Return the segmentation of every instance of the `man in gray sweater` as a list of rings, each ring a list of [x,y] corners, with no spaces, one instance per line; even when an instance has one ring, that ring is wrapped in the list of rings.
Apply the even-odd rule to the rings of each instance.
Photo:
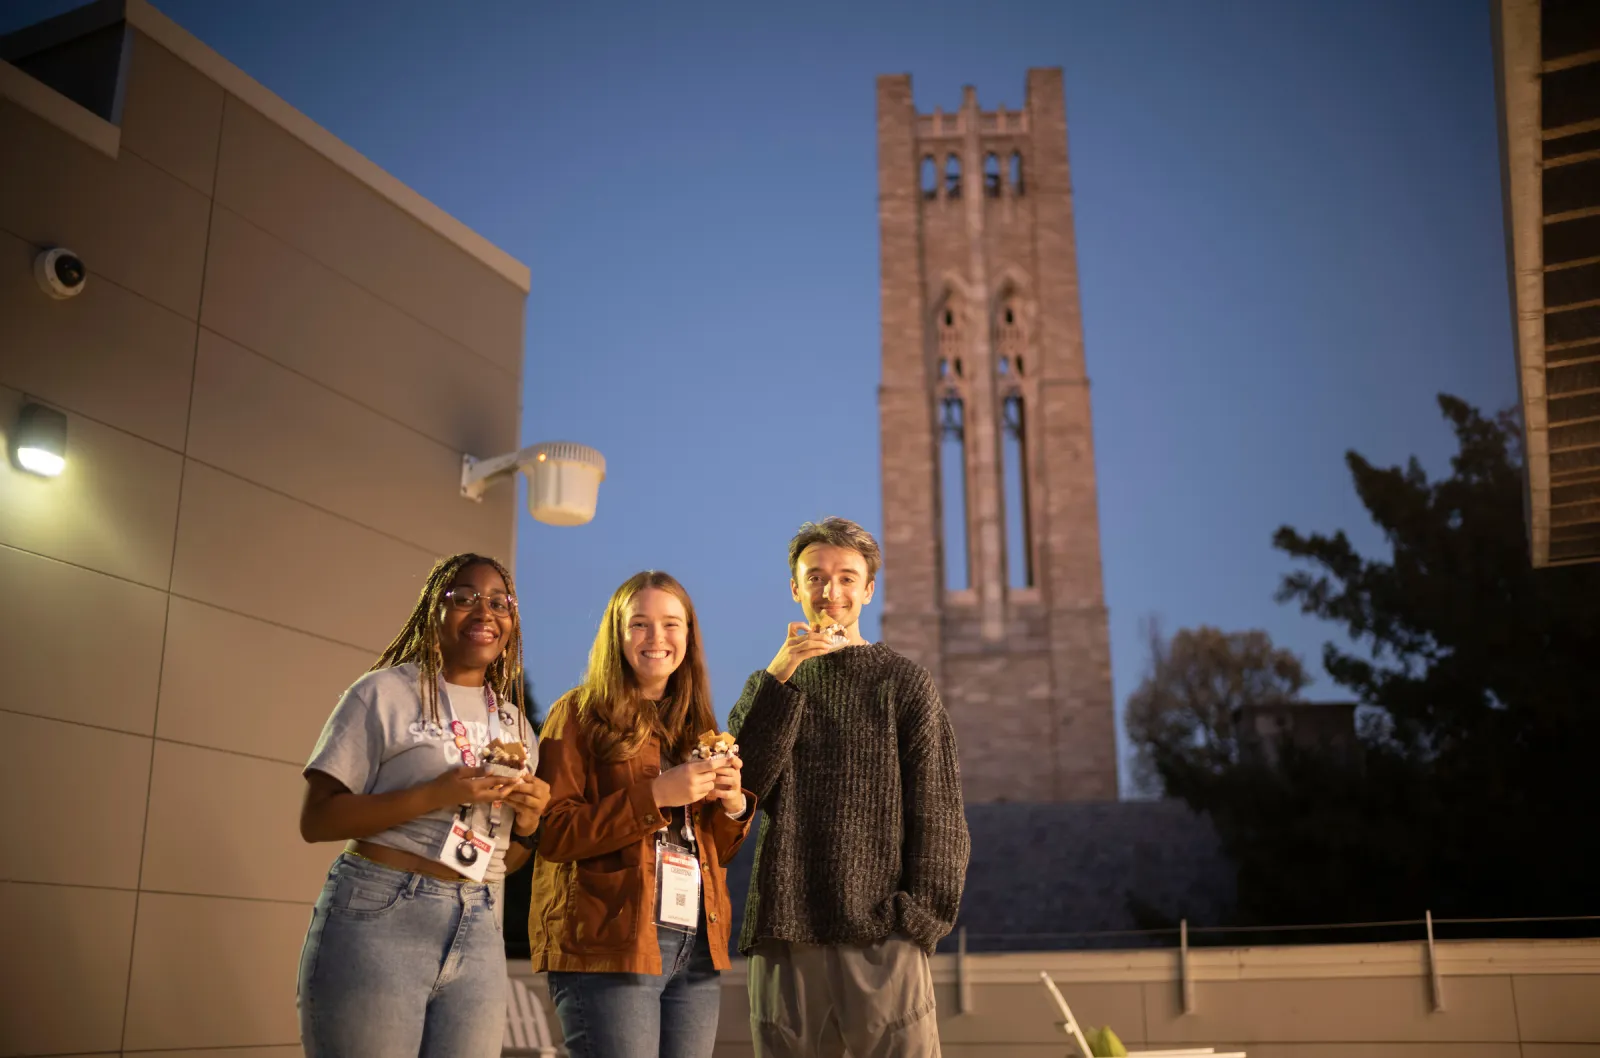
[[[807,619],[792,625],[772,664],[749,679],[730,719],[743,756],[743,781],[765,809],[739,950],[747,955],[754,1052],[760,1058],[849,1055],[853,1058],[923,1058],[940,1054],[928,956],[956,919],[969,852],[954,733],[927,671],[882,644],[868,644],[859,633],[860,612],[873,596],[881,552],[870,534],[848,519],[832,518],[804,525],[788,547],[792,594]]]

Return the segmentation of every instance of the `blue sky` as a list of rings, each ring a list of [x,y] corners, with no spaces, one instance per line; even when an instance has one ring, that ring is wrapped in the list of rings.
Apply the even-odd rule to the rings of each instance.
[[[275,0],[161,0],[162,10],[296,107],[530,266],[523,440],[572,439],[601,448],[611,465],[595,522],[577,530],[520,524],[518,566],[532,673],[544,702],[575,682],[609,591],[638,568],[667,568],[691,589],[701,613],[720,711],[727,713],[745,674],[769,661],[791,616],[782,551],[799,521],[835,512],[878,527],[878,299],[873,76],[910,71],[919,109],[954,108],[970,82],[985,108],[1021,105],[1025,69],[1059,64],[1065,71],[1088,365],[1093,391],[1105,578],[1118,703],[1136,685],[1144,662],[1139,621],[1265,628],[1320,675],[1320,644],[1337,632],[1272,601],[1288,562],[1269,545],[1277,526],[1349,531],[1363,547],[1382,547],[1350,487],[1343,451],[1444,469],[1452,444],[1432,401],[1443,390],[1493,409],[1515,402],[1487,5],[1457,0],[1182,2],[890,3],[576,5]],[[7,6],[10,26],[73,4],[24,0]],[[1309,693],[1339,694],[1324,676]]]

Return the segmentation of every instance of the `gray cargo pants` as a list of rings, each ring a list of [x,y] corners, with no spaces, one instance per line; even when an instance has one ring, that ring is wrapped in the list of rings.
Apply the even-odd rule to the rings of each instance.
[[[764,938],[757,943],[748,960],[748,985],[754,1054],[761,1058],[940,1058],[933,986],[928,956],[915,942],[896,934],[883,941],[869,946],[814,946]]]

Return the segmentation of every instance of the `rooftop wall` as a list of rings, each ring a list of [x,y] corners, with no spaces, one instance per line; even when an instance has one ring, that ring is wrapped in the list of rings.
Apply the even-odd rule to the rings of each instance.
[[[141,2],[95,7],[128,28],[114,122],[79,105],[12,64],[0,70],[0,418],[9,433],[25,397],[67,413],[67,470],[48,480],[0,464],[0,581],[15,604],[0,610],[0,736],[30,750],[0,774],[0,792],[11,805],[0,862],[0,962],[11,970],[0,1006],[0,1054],[237,1053],[298,1054],[294,986],[300,942],[334,847],[304,845],[296,832],[302,765],[337,695],[369,666],[402,623],[437,556],[466,549],[513,557],[513,490],[495,490],[479,505],[458,497],[461,454],[491,455],[517,447],[526,270],[357,155]],[[52,301],[33,280],[34,255],[57,244],[81,254],[90,278],[79,296]],[[39,819],[66,821],[65,840],[37,841]]]

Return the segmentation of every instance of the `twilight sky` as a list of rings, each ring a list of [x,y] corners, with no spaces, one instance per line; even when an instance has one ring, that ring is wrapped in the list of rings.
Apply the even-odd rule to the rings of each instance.
[[[642,567],[666,568],[685,582],[700,609],[720,712],[726,715],[746,673],[768,663],[792,614],[782,552],[798,522],[834,512],[880,527],[876,393],[879,345],[873,76],[910,71],[919,109],[958,107],[963,83],[976,85],[982,106],[1020,107],[1027,66],[1064,66],[1117,701],[1125,699],[1144,667],[1139,622],[1266,629],[1319,674],[1312,696],[1337,696],[1318,655],[1334,630],[1272,601],[1288,562],[1269,545],[1276,527],[1349,531],[1362,547],[1381,548],[1341,463],[1348,447],[1386,465],[1417,454],[1432,472],[1445,468],[1452,441],[1432,402],[1444,390],[1493,409],[1515,402],[1487,5],[1460,0],[1088,2],[734,3],[563,5],[490,0],[463,6],[408,0],[157,0],[157,6],[238,66],[393,174],[530,266],[523,440],[572,439],[599,447],[611,467],[595,522],[576,530],[519,522],[517,564],[532,675],[545,704],[578,679],[601,609],[614,586]],[[11,0],[0,31],[76,5],[70,0]]]

